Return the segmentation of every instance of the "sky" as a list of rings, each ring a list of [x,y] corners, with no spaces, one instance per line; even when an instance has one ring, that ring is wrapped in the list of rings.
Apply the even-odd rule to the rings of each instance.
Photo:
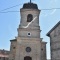
[[[28,3],[30,1],[28,0],[0,0],[0,49],[10,50],[10,40],[15,38],[18,34],[17,29],[19,27],[20,21],[20,11],[19,13],[20,9],[20,7],[21,9],[24,3]],[[37,4],[39,9],[41,10],[39,18],[40,18],[39,21],[40,29],[42,30],[40,34],[41,34],[41,38],[43,38],[43,41],[47,42],[47,48],[46,46],[47,52],[47,59],[50,59],[50,41],[49,37],[46,36],[47,33],[52,29],[55,24],[56,26],[56,22],[57,24],[60,20],[60,9],[52,9],[53,8],[60,8],[60,0],[32,0],[32,2]],[[52,10],[43,10],[45,9],[50,9]],[[12,11],[18,11],[16,12],[11,12]],[[10,12],[8,12],[9,10]],[[9,9],[6,9],[7,8]]]

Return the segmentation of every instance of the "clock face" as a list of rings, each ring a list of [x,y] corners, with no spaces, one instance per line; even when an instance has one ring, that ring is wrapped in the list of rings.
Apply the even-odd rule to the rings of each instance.
[[[30,47],[26,47],[26,52],[31,52],[31,48]]]
[[[30,22],[34,19],[33,18],[32,14],[28,14],[27,18],[27,22]]]

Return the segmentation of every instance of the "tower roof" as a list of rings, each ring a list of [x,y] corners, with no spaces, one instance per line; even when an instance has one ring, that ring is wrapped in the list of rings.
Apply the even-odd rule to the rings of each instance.
[[[37,4],[31,3],[26,3],[23,5],[23,9],[38,9],[38,8]]]

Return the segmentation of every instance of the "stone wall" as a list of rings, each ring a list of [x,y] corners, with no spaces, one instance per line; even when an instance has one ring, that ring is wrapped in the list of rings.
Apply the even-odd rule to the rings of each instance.
[[[14,40],[15,41],[11,41],[10,52],[9,56],[9,60],[14,60],[15,59],[16,49],[16,43],[18,43]]]
[[[57,59],[59,59],[60,60],[60,25],[54,29],[50,34],[50,41],[51,53],[51,58],[52,60]]]

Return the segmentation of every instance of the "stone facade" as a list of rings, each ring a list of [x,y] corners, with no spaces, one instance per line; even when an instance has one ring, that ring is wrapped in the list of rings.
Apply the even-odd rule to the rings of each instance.
[[[43,59],[47,60],[46,57],[46,42],[42,42],[41,45],[41,60],[45,60]]]
[[[16,59],[24,60],[24,57],[28,56],[32,57],[32,60],[37,60],[35,59],[40,60],[41,56],[41,44],[40,39],[35,38],[37,39],[33,38],[19,38],[21,37],[17,38],[18,42],[17,40],[18,44],[17,46],[18,46],[16,51],[17,51],[16,55]],[[28,47],[32,48],[31,49],[31,52],[27,52],[26,49]],[[20,48],[21,48],[21,49],[20,50]],[[19,56],[21,57],[18,57]]]
[[[50,41],[51,53],[51,60],[60,60],[60,21],[47,33],[47,37],[48,35],[50,37]]]
[[[46,42],[42,42],[42,38],[40,36],[40,32],[41,32],[39,24],[39,17],[40,11],[37,7],[36,4],[30,3],[26,3],[26,4],[22,6],[24,7],[20,9],[21,18],[19,28],[17,29],[18,31],[18,37],[17,35],[16,39],[11,40],[10,54],[9,60],[46,60]],[[33,22],[31,21],[31,22],[27,22],[28,19],[26,18],[29,18],[31,20],[32,17],[34,19],[36,17],[37,17]],[[27,28],[23,28],[23,26],[26,26],[30,23],[31,23]],[[27,16],[30,15],[29,17]]]
[[[46,60],[46,42],[42,42],[42,38],[40,42],[40,39],[36,38],[22,38],[18,37],[17,40],[19,41],[16,41],[16,39],[11,40],[11,48],[10,46],[11,50],[10,48],[9,60],[11,60],[20,59],[21,60],[21,59],[24,60],[24,57],[29,56],[33,58],[31,59],[35,60],[33,59],[38,60],[41,58],[41,60]],[[31,47],[31,52],[30,53],[26,52],[26,47]],[[17,52],[16,53],[16,51],[17,51]],[[20,51],[21,51],[21,52],[20,53]],[[20,56],[20,57],[19,58],[19,56]],[[34,57],[32,57],[32,56],[33,56]]]
[[[14,40],[9,40],[11,41],[10,52],[9,56],[9,60],[15,60],[16,48],[17,43],[16,45],[17,42],[16,39],[12,39]]]

